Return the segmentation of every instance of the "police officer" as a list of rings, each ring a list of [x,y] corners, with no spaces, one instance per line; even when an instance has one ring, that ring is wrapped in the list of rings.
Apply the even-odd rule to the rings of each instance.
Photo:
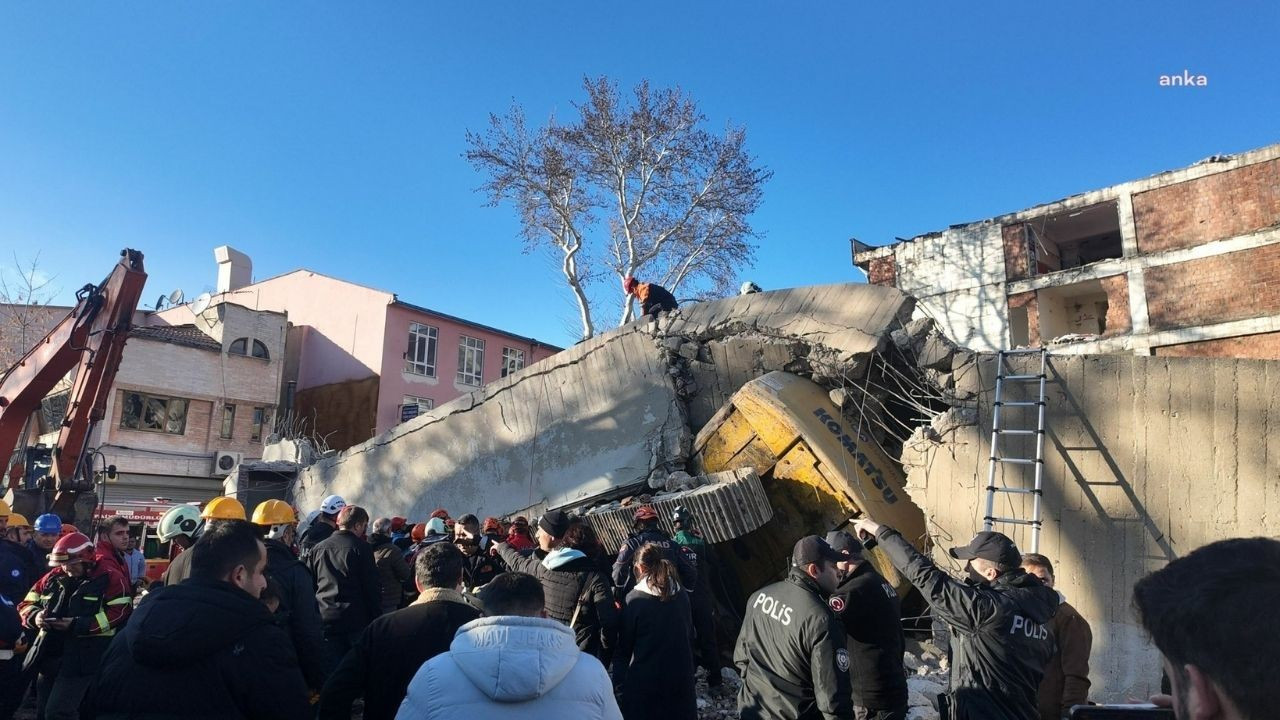
[[[852,717],[853,709],[850,692],[849,655],[844,642],[845,631],[827,603],[838,582],[836,563],[846,559],[819,536],[805,536],[794,545],[788,578],[755,592],[748,603],[733,659],[743,680],[737,701],[741,720],[763,720],[767,718],[793,718],[797,720],[829,720]]]
[[[1038,717],[1037,692],[1045,667],[1055,647],[1048,623],[1059,603],[1056,593],[1021,568],[1021,555],[1012,541],[1000,532],[980,531],[967,546],[951,548],[950,555],[966,562],[967,582],[957,582],[912,547],[898,532],[865,517],[854,524],[860,538],[875,538],[893,565],[929,600],[933,612],[951,627],[952,665],[948,695],[940,697],[950,709],[942,717],[958,720],[1025,720]]]
[[[672,541],[668,535],[658,527],[658,515],[651,505],[643,505],[633,513],[634,531],[621,546],[612,570],[612,579],[615,586],[615,596],[622,600],[634,587],[636,582],[633,572],[634,556],[645,543],[651,543],[663,548],[667,553],[667,558],[673,562],[678,570],[679,580],[682,589],[691,590],[697,585],[698,573],[694,560],[689,559],[692,553]]]
[[[908,689],[903,669],[904,639],[898,594],[864,557],[862,545],[847,532],[834,531],[827,534],[826,541],[846,558],[837,564],[842,576],[840,581],[828,604],[839,618],[847,634],[853,701],[857,720],[906,720],[908,709]]]

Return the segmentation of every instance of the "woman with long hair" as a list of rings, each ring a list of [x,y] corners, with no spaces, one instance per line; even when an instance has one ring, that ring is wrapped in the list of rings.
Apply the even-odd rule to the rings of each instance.
[[[679,585],[677,569],[667,557],[666,549],[648,542],[636,554],[634,569],[637,585],[627,596],[623,612],[618,648],[614,656],[613,677],[615,686],[620,692],[619,704],[625,720],[696,720],[695,671],[691,640],[692,632],[691,610],[687,593]]]

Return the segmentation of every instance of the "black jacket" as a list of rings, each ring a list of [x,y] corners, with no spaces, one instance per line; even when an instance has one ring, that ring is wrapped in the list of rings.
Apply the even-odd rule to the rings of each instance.
[[[829,600],[829,605],[839,618],[847,634],[847,646],[849,651],[852,697],[855,705],[870,709],[883,710],[905,709],[908,705],[908,690],[903,666],[904,644],[899,597],[897,593],[874,568],[870,562],[863,562],[837,588]]]
[[[320,720],[346,720],[350,718],[353,700],[364,697],[364,720],[392,720],[406,694],[408,685],[421,666],[429,659],[448,650],[458,628],[481,615],[475,600],[454,590],[429,588],[415,603],[406,608],[381,616],[367,627],[359,640],[345,656],[324,687],[320,697],[319,716]]]
[[[122,631],[113,640],[103,660],[94,703],[99,720],[131,718],[250,718],[300,720],[310,717],[307,690],[288,636],[272,622],[272,616],[261,602],[229,583],[191,578],[179,585],[167,586],[147,595]]]
[[[326,629],[342,632],[360,632],[375,618],[381,614],[381,582],[371,548],[367,542],[346,530],[338,530],[313,548],[308,561],[311,570],[317,581],[317,595],[322,621]]]
[[[678,306],[676,299],[666,288],[655,283],[648,283],[647,293],[642,299],[642,315],[655,315],[660,311],[674,311]]]
[[[328,650],[323,641],[322,625],[317,602],[315,582],[310,572],[286,545],[278,540],[266,539],[267,557],[266,574],[275,580],[280,589],[280,603],[275,614],[276,624],[285,629],[291,639],[308,686],[317,690],[323,685],[331,667]]]
[[[848,651],[845,647],[843,626],[829,608],[823,592],[809,576],[798,568],[792,568],[787,578],[755,592],[748,603],[734,655],[734,662],[743,680],[737,699],[741,720],[784,718],[799,720],[831,720],[853,717],[850,688]]]
[[[633,571],[635,556],[643,545],[651,543],[666,549],[667,558],[674,563],[677,568],[681,587],[691,591],[698,586],[698,570],[696,566],[696,557],[692,550],[675,542],[660,529],[652,528],[629,536],[620,548],[612,572],[612,579],[619,598],[625,598],[635,586]]]
[[[956,720],[1028,720],[1038,717],[1037,690],[1055,643],[1047,623],[1055,613],[1059,600],[1055,592],[1021,569],[1006,572],[990,584],[972,585],[952,579],[891,528],[882,528],[876,537],[894,566],[929,600],[933,613],[950,626],[952,661],[949,691]]]
[[[308,563],[311,552],[316,545],[330,537],[336,530],[335,526],[329,524],[317,518],[309,526],[299,539],[300,556],[304,563]]]
[[[415,592],[413,573],[401,550],[395,546],[389,536],[380,534],[370,534],[369,541],[381,582],[381,603],[380,608],[383,613],[394,611],[399,608],[406,592]]]
[[[570,624],[581,597],[583,605],[573,626],[579,648],[597,657],[612,649],[616,643],[619,619],[609,580],[598,570],[590,557],[579,557],[550,570],[542,561],[543,555],[540,550],[528,555],[520,553],[506,543],[498,543],[500,557],[511,571],[526,573],[538,577],[544,589],[546,610],[549,617],[566,624]]]
[[[0,536],[0,595],[6,598],[15,605],[20,602],[43,573],[35,574],[34,559],[27,547]]]
[[[678,591],[666,601],[640,589],[635,589],[626,598],[617,650],[613,659],[613,683],[621,692],[619,705],[626,720],[697,720],[694,663],[692,649],[692,626],[689,593]]]

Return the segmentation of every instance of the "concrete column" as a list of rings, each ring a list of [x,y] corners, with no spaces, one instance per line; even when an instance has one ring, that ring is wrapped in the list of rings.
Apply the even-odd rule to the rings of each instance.
[[[1136,227],[1133,215],[1132,195],[1128,192],[1121,192],[1117,199],[1119,229],[1121,234],[1123,257],[1130,258],[1137,256],[1139,252],[1137,241]]]

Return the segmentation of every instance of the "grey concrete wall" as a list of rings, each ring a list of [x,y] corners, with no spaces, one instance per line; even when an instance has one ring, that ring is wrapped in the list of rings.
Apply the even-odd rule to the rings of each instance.
[[[911,311],[911,300],[895,289],[853,283],[783,290],[689,305],[657,322],[637,322],[584,342],[316,464],[301,473],[293,491],[302,510],[317,507],[321,498],[333,491],[377,514],[392,514],[421,519],[438,506],[455,514],[499,515],[520,510],[572,505],[645,480],[655,468],[684,469],[694,430],[744,383],[770,370],[789,368],[817,376],[862,371],[868,358]]]
[[[1280,361],[1119,356],[1050,356],[1043,529],[1040,550],[1056,563],[1058,588],[1094,627],[1092,676],[1095,699],[1143,697],[1159,688],[1159,657],[1133,619],[1130,588],[1141,576],[1208,542],[1235,536],[1280,535],[1280,440],[1272,441],[1269,432],[1280,424]],[[979,423],[946,433],[939,444],[916,437],[904,453],[910,494],[925,509],[936,544],[934,556],[942,567],[959,568],[942,549],[965,542],[980,528],[989,457],[995,357],[983,355],[975,370],[957,377],[957,386],[980,390]],[[1032,409],[1007,409],[1004,427],[1034,427]],[[1029,469],[1012,467],[996,480],[1015,486],[1031,482]],[[1011,506],[1006,498],[995,512],[1030,516],[1029,506]],[[1035,385],[1027,383],[1022,391],[1006,394],[1006,399],[1034,399]],[[1026,531],[1015,532],[1001,526],[1024,550],[1030,547]],[[1033,458],[1035,450],[1025,443],[1009,445],[1010,452]],[[1038,363],[1029,358],[1017,364],[1028,372],[1038,372]],[[1026,425],[1014,412],[1026,413]]]

